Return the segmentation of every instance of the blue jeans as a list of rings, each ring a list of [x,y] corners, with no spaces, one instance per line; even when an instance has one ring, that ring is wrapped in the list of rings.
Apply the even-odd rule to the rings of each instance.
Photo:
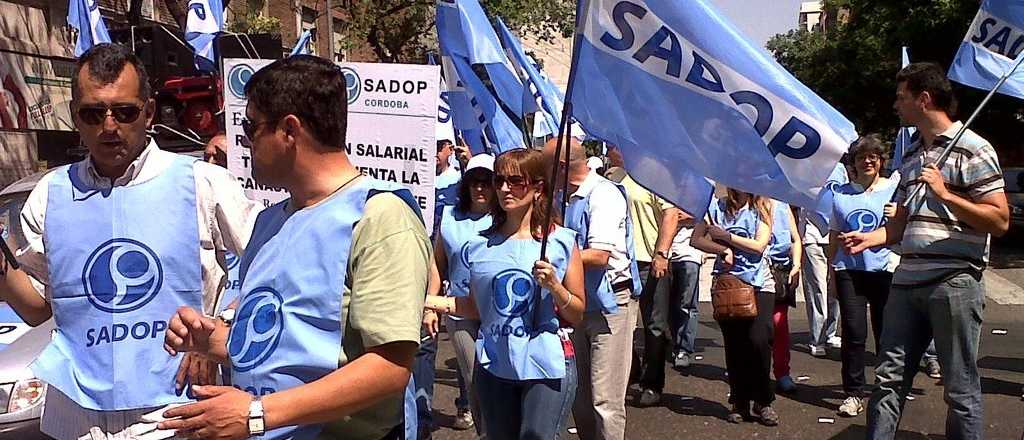
[[[674,326],[673,331],[675,338],[675,352],[682,352],[690,354],[695,353],[695,342],[697,333],[699,313],[698,307],[699,295],[699,281],[701,264],[693,262],[682,261],[670,263],[672,283],[671,290],[677,293],[672,296],[679,299],[676,306],[679,314],[677,320],[673,320]]]
[[[913,287],[893,286],[885,309],[880,360],[876,370],[877,390],[872,394],[868,407],[868,439],[892,439],[897,431],[906,397],[910,390],[922,356],[933,336],[940,365],[944,374],[944,399],[948,406],[945,428],[949,440],[983,439],[984,431],[981,386],[977,362],[978,350],[985,298],[983,283],[971,274],[960,274],[940,283]]]
[[[412,374],[415,390],[415,398],[417,410],[418,427],[420,432],[426,434],[432,431],[433,427],[432,404],[435,375],[435,362],[437,346],[436,338],[428,338],[421,343],[415,359]],[[421,340],[427,336],[426,331],[421,328]],[[421,438],[429,438],[429,435],[421,435]]]
[[[480,406],[488,440],[547,440],[558,439],[565,430],[565,424],[571,410],[577,384],[577,370],[574,359],[570,358],[566,360],[566,376],[561,379],[533,380],[519,381],[503,379],[493,375],[477,363],[474,379],[475,388],[480,394]]]

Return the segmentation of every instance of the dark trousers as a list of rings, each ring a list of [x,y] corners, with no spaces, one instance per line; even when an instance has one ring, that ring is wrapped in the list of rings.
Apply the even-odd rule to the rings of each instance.
[[[421,438],[429,438],[429,434],[433,428],[432,404],[435,375],[435,362],[437,346],[436,338],[427,338],[428,334],[425,330],[421,328],[421,343],[414,362],[412,374],[416,393],[416,399],[418,426],[418,430],[422,433]]]
[[[640,298],[640,310],[644,327],[644,331],[641,370],[639,384],[642,389],[649,389],[660,393],[664,389],[666,357],[673,341],[672,329],[676,327],[672,324],[679,321],[678,312],[678,294],[674,295],[671,286],[672,282],[669,269],[662,278],[655,278],[651,270],[651,263],[643,262],[638,262],[639,271],[643,281],[643,292]]]
[[[771,385],[770,374],[772,357],[773,317],[775,297],[772,293],[756,292],[758,313],[754,320],[738,320],[718,321],[724,340],[727,370],[730,389],[730,402],[742,406],[751,401],[761,405],[769,405],[775,398]]]
[[[836,270],[836,286],[840,308],[842,345],[841,350],[843,388],[847,395],[858,397],[864,397],[863,389],[865,385],[865,352],[868,333],[868,308],[870,307],[871,326],[876,345],[874,350],[877,354],[882,335],[885,305],[887,301],[892,280],[892,273],[883,271],[873,272],[854,270]]]

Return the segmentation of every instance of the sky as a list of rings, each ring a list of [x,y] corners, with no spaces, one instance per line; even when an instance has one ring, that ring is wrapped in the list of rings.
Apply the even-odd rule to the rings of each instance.
[[[753,42],[762,47],[775,34],[784,33],[797,27],[799,11],[802,0],[709,0],[725,15]]]

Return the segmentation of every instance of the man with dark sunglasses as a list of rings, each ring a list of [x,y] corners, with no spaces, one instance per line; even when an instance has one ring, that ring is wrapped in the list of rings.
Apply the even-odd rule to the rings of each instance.
[[[347,91],[341,69],[316,56],[296,55],[275,62],[253,74],[246,86],[246,118],[257,127],[251,136],[253,173],[259,183],[287,189],[290,198],[261,211],[240,267],[243,291],[232,324],[207,318],[192,307],[182,307],[170,321],[165,338],[168,351],[202,351],[230,368],[233,387],[202,387],[194,391],[202,401],[163,412],[170,420],[159,425],[194,438],[326,438],[352,440],[400,439],[404,435],[403,400],[418,343],[431,254],[425,227],[411,192],[400,185],[362,176],[344,149],[347,124]]]
[[[114,434],[138,422],[142,415],[164,405],[188,400],[175,376],[184,358],[169,356],[163,349],[162,338],[169,317],[179,306],[188,305],[212,314],[224,268],[215,256],[215,249],[228,249],[240,255],[249,238],[256,210],[227,170],[184,156],[162,151],[146,132],[155,110],[147,75],[139,59],[122,45],[100,44],[83,54],[76,63],[72,78],[72,111],[74,122],[89,155],[85,160],[59,168],[43,177],[32,191],[20,216],[28,245],[16,252],[22,271],[6,266],[0,277],[0,294],[28,324],[37,325],[53,317],[57,326],[54,339],[30,368],[49,385],[41,429],[56,439],[78,438],[94,428]],[[209,372],[216,366],[201,358],[188,358],[206,366],[195,370]],[[46,286],[43,294],[34,289],[30,277]],[[203,378],[191,377],[193,384],[214,380],[203,373]]]

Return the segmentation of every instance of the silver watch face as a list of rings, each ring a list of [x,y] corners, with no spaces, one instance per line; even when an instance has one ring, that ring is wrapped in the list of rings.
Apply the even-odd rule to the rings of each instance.
[[[250,435],[258,435],[264,432],[264,422],[262,418],[250,418],[248,422],[249,431]]]

